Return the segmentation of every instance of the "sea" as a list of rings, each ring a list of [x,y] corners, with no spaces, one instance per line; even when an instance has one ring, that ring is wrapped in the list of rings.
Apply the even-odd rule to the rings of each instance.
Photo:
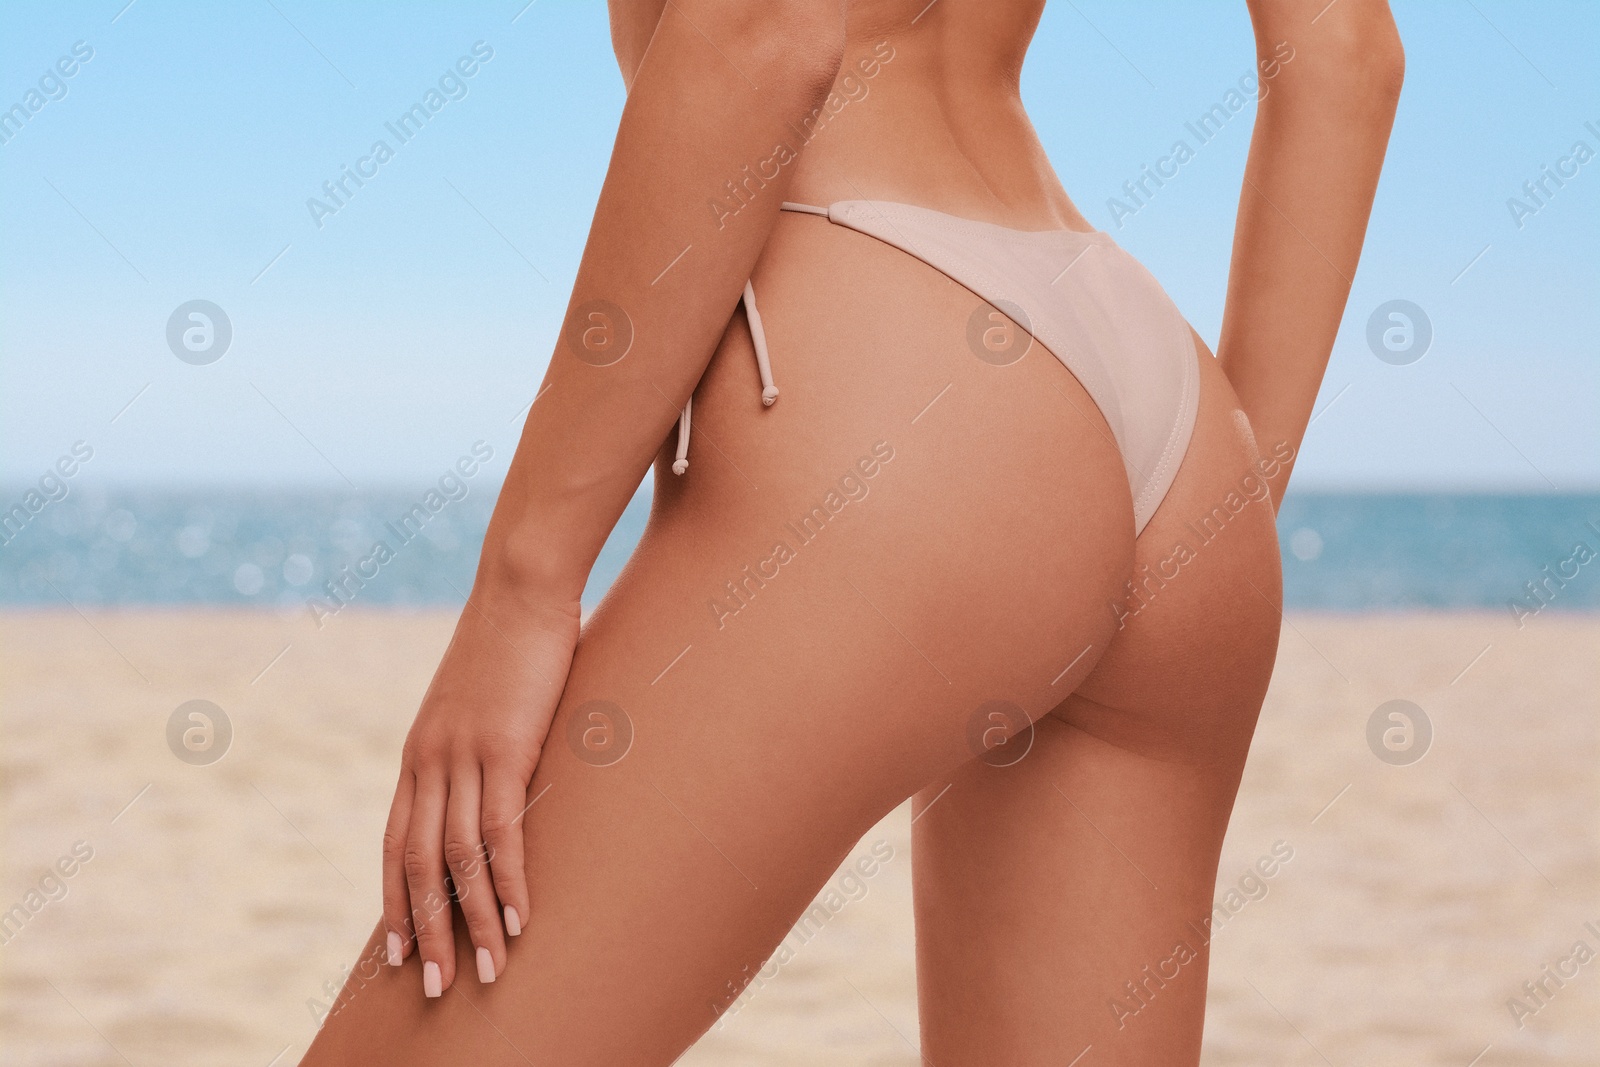
[[[456,499],[401,490],[354,492],[307,489],[73,489],[57,501],[28,496],[29,486],[14,486],[1,499],[16,504],[0,516],[0,607],[77,607],[223,605],[315,614],[352,605],[406,607],[460,606],[469,590],[495,496],[480,485]],[[1278,513],[1286,608],[1330,613],[1486,610],[1503,612],[1600,611],[1600,494],[1405,493],[1292,491]],[[583,600],[587,608],[598,602],[636,545],[649,513],[649,494],[641,490],[618,522],[591,575]]]

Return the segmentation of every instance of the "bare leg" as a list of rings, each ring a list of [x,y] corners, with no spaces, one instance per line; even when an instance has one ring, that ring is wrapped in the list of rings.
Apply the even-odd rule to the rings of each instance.
[[[755,276],[783,399],[764,410],[743,321],[734,323],[695,398],[691,472],[660,477],[653,519],[633,559],[585,630],[523,817],[533,909],[497,983],[478,986],[469,961],[443,1000],[424,1001],[416,962],[357,971],[304,1063],[667,1064],[706,1029],[770,952],[860,836],[903,798],[969,759],[968,723],[986,701],[1006,699],[1042,717],[1093,667],[1083,647],[1105,648],[1116,623],[1108,609],[1132,560],[1131,505],[1121,461],[1093,404],[1060,363],[1042,349],[1005,368],[978,360],[965,339],[978,298],[913,258],[816,218],[780,221]],[[634,731],[630,750],[610,767],[585,763],[567,737],[584,704],[599,699],[623,709]]]
[[[1134,578],[1147,581],[1097,668],[1070,698],[1037,725],[1032,750],[1012,767],[975,761],[922,790],[913,830],[923,1052],[940,1067],[993,1063],[1064,1066],[1093,1046],[1083,1064],[1175,1066],[1198,1063],[1205,1002],[1208,934],[1218,856],[1247,750],[1276,653],[1280,597],[1278,557],[1271,505],[1240,488],[1254,458],[1254,444],[1235,416],[1237,400],[1208,354],[1204,354],[1200,422],[1177,484],[1137,542]],[[1186,562],[1173,559],[1179,541],[1194,550]],[[1228,493],[1247,501],[1236,514],[1228,510]]]

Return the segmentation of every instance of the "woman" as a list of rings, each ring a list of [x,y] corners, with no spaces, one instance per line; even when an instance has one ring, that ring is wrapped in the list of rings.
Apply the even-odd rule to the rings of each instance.
[[[614,48],[630,92],[562,332],[490,525],[475,587],[409,736],[384,846],[384,916],[304,1063],[668,1064],[711,1026],[868,828],[912,795],[922,1056],[938,1064],[1131,1064],[1196,1063],[1202,1030],[1209,916],[1219,851],[1277,646],[1281,588],[1273,517],[1310,414],[1356,265],[1403,73],[1402,51],[1384,0],[1253,0],[1260,96],[1217,359],[1138,265],[1083,217],[1056,179],[1019,101],[1019,72],[1043,0],[611,0]],[[627,567],[579,634],[579,599],[588,569],[654,455],[656,486],[650,524]]]

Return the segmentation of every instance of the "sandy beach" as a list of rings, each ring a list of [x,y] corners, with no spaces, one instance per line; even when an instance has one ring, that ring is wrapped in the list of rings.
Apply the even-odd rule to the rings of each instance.
[[[303,616],[185,608],[168,611],[13,611],[0,615],[4,853],[0,908],[9,909],[0,956],[0,1046],[9,1065],[287,1065],[299,1059],[316,1025],[309,1003],[337,983],[378,913],[379,843],[402,738],[454,620],[450,613],[346,612],[317,632]],[[1221,864],[1218,894],[1229,916],[1215,939],[1206,1064],[1593,1067],[1600,1035],[1600,617],[1541,614],[1519,629],[1508,613],[1419,616],[1291,616]],[[695,1067],[754,1064],[917,1065],[908,811],[903,805],[862,841],[858,854],[882,841],[894,854],[854,900],[680,1062]],[[168,719],[191,699],[224,708],[233,733],[225,757],[211,764],[184,762],[168,744]],[[1369,718],[1389,700],[1413,701],[1432,728],[1425,756],[1391,749],[1369,743]],[[1255,862],[1275,849],[1292,851],[1267,880],[1250,878]]]

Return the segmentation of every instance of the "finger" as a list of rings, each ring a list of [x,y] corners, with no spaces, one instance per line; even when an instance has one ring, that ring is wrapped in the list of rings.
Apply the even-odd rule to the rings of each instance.
[[[402,768],[383,837],[382,862],[382,882],[383,918],[386,931],[386,960],[392,966],[399,966],[403,959],[410,954],[413,944],[409,894],[404,866],[404,853],[415,789],[415,776],[407,764]]]
[[[474,952],[474,962],[480,983],[490,984],[505,967],[505,947],[498,901],[488,869],[481,829],[481,806],[482,772],[476,762],[459,766],[452,775],[446,818],[444,847],[446,860]]]
[[[481,823],[488,854],[491,877],[502,908],[502,918],[507,935],[514,936],[519,934],[530,913],[530,900],[524,861],[523,834],[523,818],[527,804],[528,782],[504,761],[492,758],[484,763],[483,811]]]
[[[410,899],[411,914],[416,933],[418,951],[423,963],[423,985],[425,996],[436,997],[453,982],[455,962],[450,899],[446,885],[446,871],[443,853],[444,827],[448,794],[448,781],[441,772],[418,769],[416,793],[411,811],[403,862]]]

